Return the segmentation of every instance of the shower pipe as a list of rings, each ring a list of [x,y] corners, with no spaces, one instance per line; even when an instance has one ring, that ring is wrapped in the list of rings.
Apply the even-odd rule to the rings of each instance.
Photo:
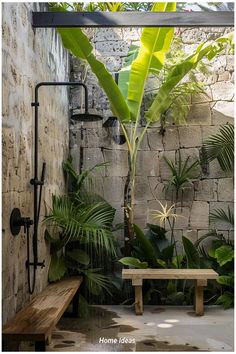
[[[34,187],[34,202],[33,200],[34,207],[33,228],[34,226],[33,237],[33,262],[29,262],[29,252],[27,252],[27,257],[26,266],[29,272],[30,265],[34,267],[33,284],[31,289],[29,276],[28,275],[29,288],[29,292],[33,293],[35,287],[35,283],[36,271],[37,267],[45,267],[45,260],[38,262],[38,227],[40,211],[42,191],[42,187],[44,184],[44,180],[46,165],[45,161],[43,163],[41,179],[39,181],[38,174],[38,154],[39,156],[38,147],[39,139],[38,116],[39,106],[38,91],[41,86],[81,86],[84,88],[85,96],[85,115],[89,116],[88,109],[88,92],[87,88],[85,84],[80,82],[39,82],[35,87],[35,101],[30,104],[35,109],[34,120],[34,141],[34,178],[31,179],[30,182]],[[39,198],[38,197],[38,188],[40,185]],[[29,238],[29,232],[27,236]]]

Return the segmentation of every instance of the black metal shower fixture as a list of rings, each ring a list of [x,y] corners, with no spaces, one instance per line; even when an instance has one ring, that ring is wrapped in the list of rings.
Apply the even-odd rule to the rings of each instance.
[[[89,114],[88,109],[88,91],[86,85],[80,82],[40,82],[35,87],[35,100],[31,104],[34,109],[34,177],[30,180],[30,184],[34,186],[33,201],[33,221],[28,217],[22,217],[19,208],[14,208],[11,214],[10,221],[10,228],[13,235],[19,234],[21,228],[23,225],[27,238],[27,258],[26,265],[28,272],[28,287],[31,294],[34,292],[36,280],[36,273],[37,267],[45,268],[45,261],[38,262],[38,228],[40,213],[42,193],[42,188],[44,183],[46,168],[46,162],[42,162],[42,168],[41,177],[39,180],[38,171],[39,149],[38,150],[39,140],[39,129],[38,125],[39,119],[39,88],[42,86],[83,86],[85,93],[85,113],[76,115],[73,119],[84,121],[88,121],[102,119],[100,116]],[[31,225],[33,225],[32,247],[33,249],[33,262],[30,261],[30,245],[29,247],[30,235],[29,230]],[[33,266],[33,282],[31,285],[30,270]]]
[[[84,90],[85,98],[85,111],[84,113],[72,114],[71,117],[72,120],[83,122],[90,122],[99,121],[103,119],[103,117],[99,115],[95,114],[89,113],[88,106],[88,90],[86,85],[82,83],[81,82],[80,86],[83,86]]]

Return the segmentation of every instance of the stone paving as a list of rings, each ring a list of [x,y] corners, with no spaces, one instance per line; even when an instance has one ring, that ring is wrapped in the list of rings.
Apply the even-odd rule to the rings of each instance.
[[[148,352],[151,351],[210,351],[217,352],[225,351],[229,352],[234,350],[234,329],[233,325],[234,317],[234,313],[232,309],[226,310],[218,306],[210,306],[205,308],[205,315],[201,317],[197,317],[193,311],[192,307],[160,306],[145,306],[143,316],[135,316],[133,307],[125,306],[97,306],[93,307],[93,313],[89,318],[83,319],[67,318],[63,316],[53,334],[51,344],[47,347],[47,351],[62,351],[72,352],[76,351],[80,352],[89,351],[97,352],[140,351]]]

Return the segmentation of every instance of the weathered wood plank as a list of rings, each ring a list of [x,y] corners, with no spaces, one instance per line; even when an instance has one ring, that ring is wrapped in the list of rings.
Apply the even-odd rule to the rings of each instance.
[[[15,315],[13,319],[3,326],[3,340],[17,340],[21,341],[26,340],[39,341],[37,342],[45,341],[50,334],[52,330],[61,317],[79,288],[82,281],[82,277],[74,277],[51,284],[39,294],[35,296],[29,304]]]
[[[195,287],[195,312],[197,316],[203,316],[204,314],[204,302],[203,304],[204,298],[204,283],[200,282],[197,279]]]
[[[135,309],[136,315],[142,315],[143,313],[143,307],[142,290],[142,286],[135,286]]]
[[[214,270],[210,269],[151,269],[147,268],[149,269],[123,269],[122,272],[122,278],[127,279],[182,279],[215,279],[219,276],[218,275]]]
[[[144,12],[141,11],[137,12],[60,12],[32,12],[32,26],[36,28],[75,27],[213,27],[234,26],[234,12],[232,11],[196,12],[198,11],[190,12]]]

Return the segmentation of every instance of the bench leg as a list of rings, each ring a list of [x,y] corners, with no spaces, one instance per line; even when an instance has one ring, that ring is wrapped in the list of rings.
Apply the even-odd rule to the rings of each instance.
[[[46,351],[46,342],[44,341],[36,341],[35,344],[35,351],[38,352]]]
[[[204,296],[203,298],[204,290],[204,286],[208,285],[207,284],[207,280],[202,280],[202,279],[196,281],[195,290],[195,307],[194,305],[195,312],[197,316],[201,316],[204,315],[204,302],[203,304]]]
[[[143,313],[143,307],[142,290],[142,286],[135,286],[135,309],[136,315],[142,315]]]
[[[76,318],[78,317],[79,307],[79,289],[74,296],[72,303],[72,316]]]

